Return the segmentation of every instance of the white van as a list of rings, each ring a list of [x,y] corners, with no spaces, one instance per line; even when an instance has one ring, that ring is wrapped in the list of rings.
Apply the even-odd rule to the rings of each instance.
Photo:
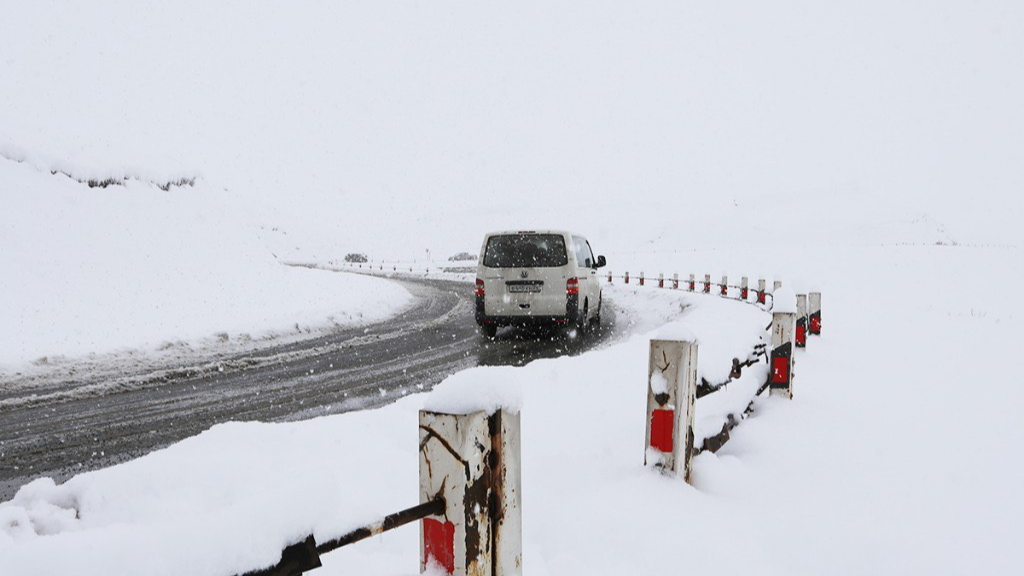
[[[546,324],[572,326],[582,335],[592,322],[599,323],[601,311],[601,285],[596,270],[606,264],[605,256],[595,257],[587,239],[581,235],[563,231],[539,231],[509,231],[488,233],[484,238],[479,260],[476,283],[476,321],[485,336],[493,337],[500,326]]]

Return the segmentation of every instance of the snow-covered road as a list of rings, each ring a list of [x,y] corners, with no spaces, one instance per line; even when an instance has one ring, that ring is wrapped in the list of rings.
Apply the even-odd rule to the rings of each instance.
[[[448,375],[476,365],[520,365],[533,359],[577,354],[615,336],[614,311],[606,315],[603,329],[583,340],[560,338],[527,339],[515,331],[503,331],[498,339],[483,345],[473,322],[469,285],[445,280],[402,281],[418,302],[392,320],[364,327],[350,328],[319,336],[227,353],[186,353],[165,357],[115,355],[89,363],[76,363],[47,373],[11,379],[0,392],[0,438],[4,439],[0,461],[0,500],[7,500],[27,481],[44,475],[62,480],[84,471],[106,467],[139,456],[197,434],[220,422],[247,420],[274,421],[303,419],[384,405],[410,393],[431,388]]]

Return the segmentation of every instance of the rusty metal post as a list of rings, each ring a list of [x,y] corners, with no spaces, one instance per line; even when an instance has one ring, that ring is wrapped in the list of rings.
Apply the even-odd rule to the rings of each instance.
[[[803,294],[796,295],[797,311],[795,333],[795,348],[806,348],[807,325],[808,321],[807,314],[807,295]]]
[[[759,304],[766,304],[766,281],[763,279],[758,279],[757,302]]]
[[[821,292],[811,292],[809,295],[809,333],[813,335],[820,335],[821,329]]]
[[[694,273],[689,275],[689,280],[688,291],[691,292],[695,292],[695,277]]]
[[[727,275],[723,275],[722,280],[720,286],[720,295],[727,298],[728,292],[728,279]]]
[[[710,274],[705,274],[704,281],[704,288],[703,292],[706,294],[710,294],[711,288],[711,278]]]
[[[747,302],[749,298],[749,282],[748,277],[744,276],[741,279],[740,300]]]
[[[769,370],[769,379],[770,395],[774,396],[779,395],[791,399],[793,395],[792,389],[793,373],[793,349],[796,319],[796,314],[791,312],[774,312],[772,326],[772,347]]]
[[[664,473],[679,477],[689,482],[694,439],[693,427],[697,377],[698,347],[697,342],[660,340],[652,340],[650,344],[646,429],[645,462],[661,469]]]
[[[421,410],[419,415],[420,439],[419,461],[420,479],[420,502],[444,498],[445,513],[424,518],[421,524],[421,573],[433,565],[454,576],[518,576],[522,574],[521,524],[520,416],[504,409],[491,414],[481,411],[465,414],[450,414]]]
[[[679,287],[679,280],[678,273],[674,273],[673,275],[672,284],[672,289],[676,291]]]

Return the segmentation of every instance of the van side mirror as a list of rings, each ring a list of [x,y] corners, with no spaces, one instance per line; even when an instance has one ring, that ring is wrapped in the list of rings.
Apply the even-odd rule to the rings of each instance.
[[[595,268],[600,268],[606,266],[606,260],[605,256],[601,255],[600,254],[597,258],[597,262],[595,266]]]

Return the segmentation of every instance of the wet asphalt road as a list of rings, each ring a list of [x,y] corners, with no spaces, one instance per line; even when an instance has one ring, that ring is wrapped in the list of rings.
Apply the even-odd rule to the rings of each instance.
[[[0,407],[0,501],[9,500],[21,485],[37,477],[50,476],[60,482],[78,473],[124,462],[197,434],[220,422],[249,420],[268,421],[298,420],[380,406],[410,393],[427,390],[457,371],[480,365],[520,365],[535,359],[578,354],[612,338],[616,333],[613,307],[604,306],[602,327],[581,338],[570,338],[561,333],[503,329],[493,341],[481,337],[473,320],[472,286],[445,280],[401,280],[418,299],[418,304],[396,318],[372,326],[340,330],[308,339],[217,358],[215,362],[196,359],[177,366],[126,373],[124,368],[85,370],[24,391],[13,382],[0,387],[0,401],[15,401]],[[109,386],[115,377],[131,384]]]

